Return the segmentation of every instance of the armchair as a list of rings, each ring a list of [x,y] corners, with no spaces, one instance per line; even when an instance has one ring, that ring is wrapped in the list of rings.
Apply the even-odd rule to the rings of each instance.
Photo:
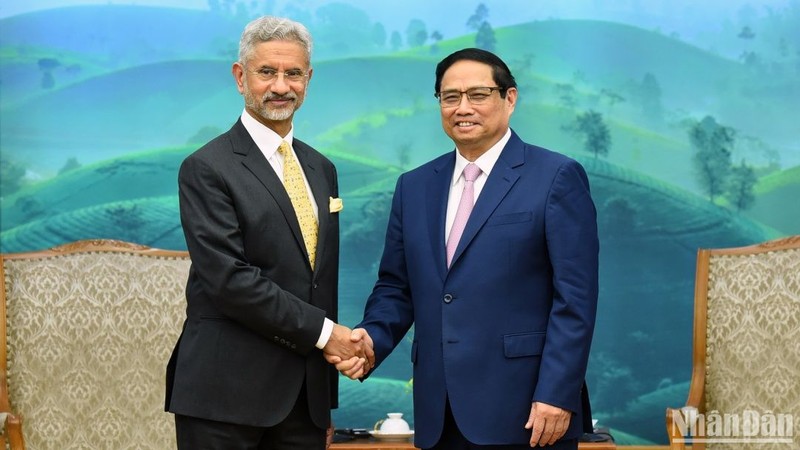
[[[172,417],[163,411],[165,366],[182,325],[185,306],[184,290],[190,264],[188,252],[159,250],[120,241],[90,240],[68,244],[45,251],[0,255],[0,419],[5,418],[4,438],[11,449],[61,450],[94,448],[121,449],[157,449],[176,448]]]
[[[698,251],[696,272],[692,377],[686,406],[679,409],[668,408],[666,412],[667,431],[671,449],[735,449],[784,450],[800,448],[800,421],[800,404],[800,235],[745,247],[722,249],[702,249]]]

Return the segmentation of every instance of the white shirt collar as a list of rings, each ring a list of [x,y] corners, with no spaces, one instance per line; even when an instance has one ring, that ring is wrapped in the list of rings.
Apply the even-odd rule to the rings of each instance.
[[[244,110],[241,116],[242,123],[260,150],[268,160],[272,158],[280,145],[281,141],[287,141],[291,147],[293,143],[293,126],[285,137],[282,137],[272,130],[253,118],[247,110]]]
[[[502,138],[488,150],[475,160],[474,162],[482,171],[488,178],[488,176],[496,163],[503,149],[511,137],[511,130],[509,127]],[[451,186],[455,186],[462,174],[463,170],[470,161],[463,157],[456,147],[456,159]]]

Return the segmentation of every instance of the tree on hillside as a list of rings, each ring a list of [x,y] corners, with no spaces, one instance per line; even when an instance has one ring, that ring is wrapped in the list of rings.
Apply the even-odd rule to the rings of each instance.
[[[576,91],[573,85],[568,83],[559,83],[555,85],[555,92],[559,102],[564,108],[571,109],[575,109],[577,105]]]
[[[713,117],[707,115],[703,120],[692,125],[689,131],[689,136],[692,147],[695,149],[694,164],[701,187],[707,194],[713,203],[716,197],[725,193],[731,166],[731,151],[734,141],[735,132],[732,128],[723,126],[717,123]]]
[[[316,19],[313,25],[315,47],[320,50],[318,54],[332,54],[337,56],[373,50],[373,24],[367,13],[360,9],[348,4],[333,2],[322,5],[316,9],[315,14]]]
[[[468,28],[474,31],[478,31],[480,27],[488,18],[489,13],[488,9],[485,4],[481,3],[476,7],[475,12],[468,19],[466,24]]]
[[[492,52],[495,51],[496,45],[496,40],[494,32],[491,26],[488,21],[484,21],[481,25],[476,35],[475,42],[476,47]]]
[[[409,167],[411,159],[411,154],[412,146],[409,142],[405,142],[396,147],[399,165],[403,170],[407,170]]]
[[[26,169],[22,164],[12,160],[5,153],[0,153],[0,199],[14,193],[19,190],[23,183],[26,173]]]
[[[428,38],[428,34],[426,26],[422,20],[416,19],[412,19],[409,24],[406,30],[406,42],[411,47],[416,47],[424,45]]]
[[[584,149],[588,152],[593,153],[596,159],[599,155],[607,156],[612,142],[609,128],[605,123],[601,114],[593,110],[577,115],[573,123],[563,128],[575,135],[582,137],[584,145]]]
[[[387,34],[384,26],[380,22],[376,22],[372,27],[371,36],[373,44],[378,48],[384,48],[386,44]]]
[[[401,46],[402,48],[402,38],[399,32],[397,31],[393,31],[390,38],[390,44],[392,51],[396,51],[400,49]]]
[[[536,56],[532,53],[528,52],[522,54],[518,59],[514,59],[509,62],[509,65],[514,75],[521,92],[522,91],[526,92],[530,94],[537,89],[533,84],[535,80],[533,69],[533,63]]]
[[[438,45],[441,40],[443,39],[443,35],[437,30],[436,30],[431,33],[430,38],[433,41],[431,47],[431,53],[437,53],[439,49]]]
[[[615,105],[626,101],[624,97],[615,91],[607,88],[603,88],[600,93],[601,99],[604,99],[608,104],[608,112],[610,113]]]
[[[63,174],[81,167],[81,165],[78,161],[76,157],[69,157],[62,168],[58,172],[58,176]]]
[[[662,122],[663,118],[662,91],[659,83],[654,74],[647,72],[643,78],[639,91],[642,112],[646,118],[652,122],[658,123]]]
[[[737,37],[742,38],[740,39],[750,40],[754,38],[755,37],[755,33],[753,32],[749,26],[744,26],[740,32]]]
[[[52,89],[55,85],[55,79],[52,72],[57,68],[61,66],[60,61],[54,58],[40,58],[38,61],[38,66],[42,73],[41,87],[44,89]]]
[[[495,51],[496,41],[493,29],[488,21],[489,11],[485,4],[481,3],[476,8],[475,12],[469,17],[466,24],[469,29],[476,31],[475,43],[476,47],[489,51]]]
[[[730,175],[726,197],[736,209],[739,212],[751,208],[755,201],[754,188],[758,180],[752,167],[747,165],[743,159],[740,165],[732,167]]]

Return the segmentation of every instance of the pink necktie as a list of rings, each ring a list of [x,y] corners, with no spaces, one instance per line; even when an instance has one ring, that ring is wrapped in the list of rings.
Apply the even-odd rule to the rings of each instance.
[[[463,170],[465,181],[463,190],[456,213],[454,221],[446,244],[447,260],[447,266],[449,268],[457,246],[463,233],[466,224],[474,205],[474,182],[482,172],[480,168],[473,163],[469,163]]]

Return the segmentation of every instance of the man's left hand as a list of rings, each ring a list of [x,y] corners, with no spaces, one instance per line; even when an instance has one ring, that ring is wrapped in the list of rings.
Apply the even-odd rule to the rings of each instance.
[[[329,449],[332,443],[333,443],[333,439],[335,431],[333,422],[331,421],[330,425],[326,431],[326,449]]]
[[[571,419],[571,412],[558,407],[539,402],[533,402],[528,421],[525,425],[525,429],[533,430],[530,442],[531,447],[551,445],[563,437],[567,430]]]

